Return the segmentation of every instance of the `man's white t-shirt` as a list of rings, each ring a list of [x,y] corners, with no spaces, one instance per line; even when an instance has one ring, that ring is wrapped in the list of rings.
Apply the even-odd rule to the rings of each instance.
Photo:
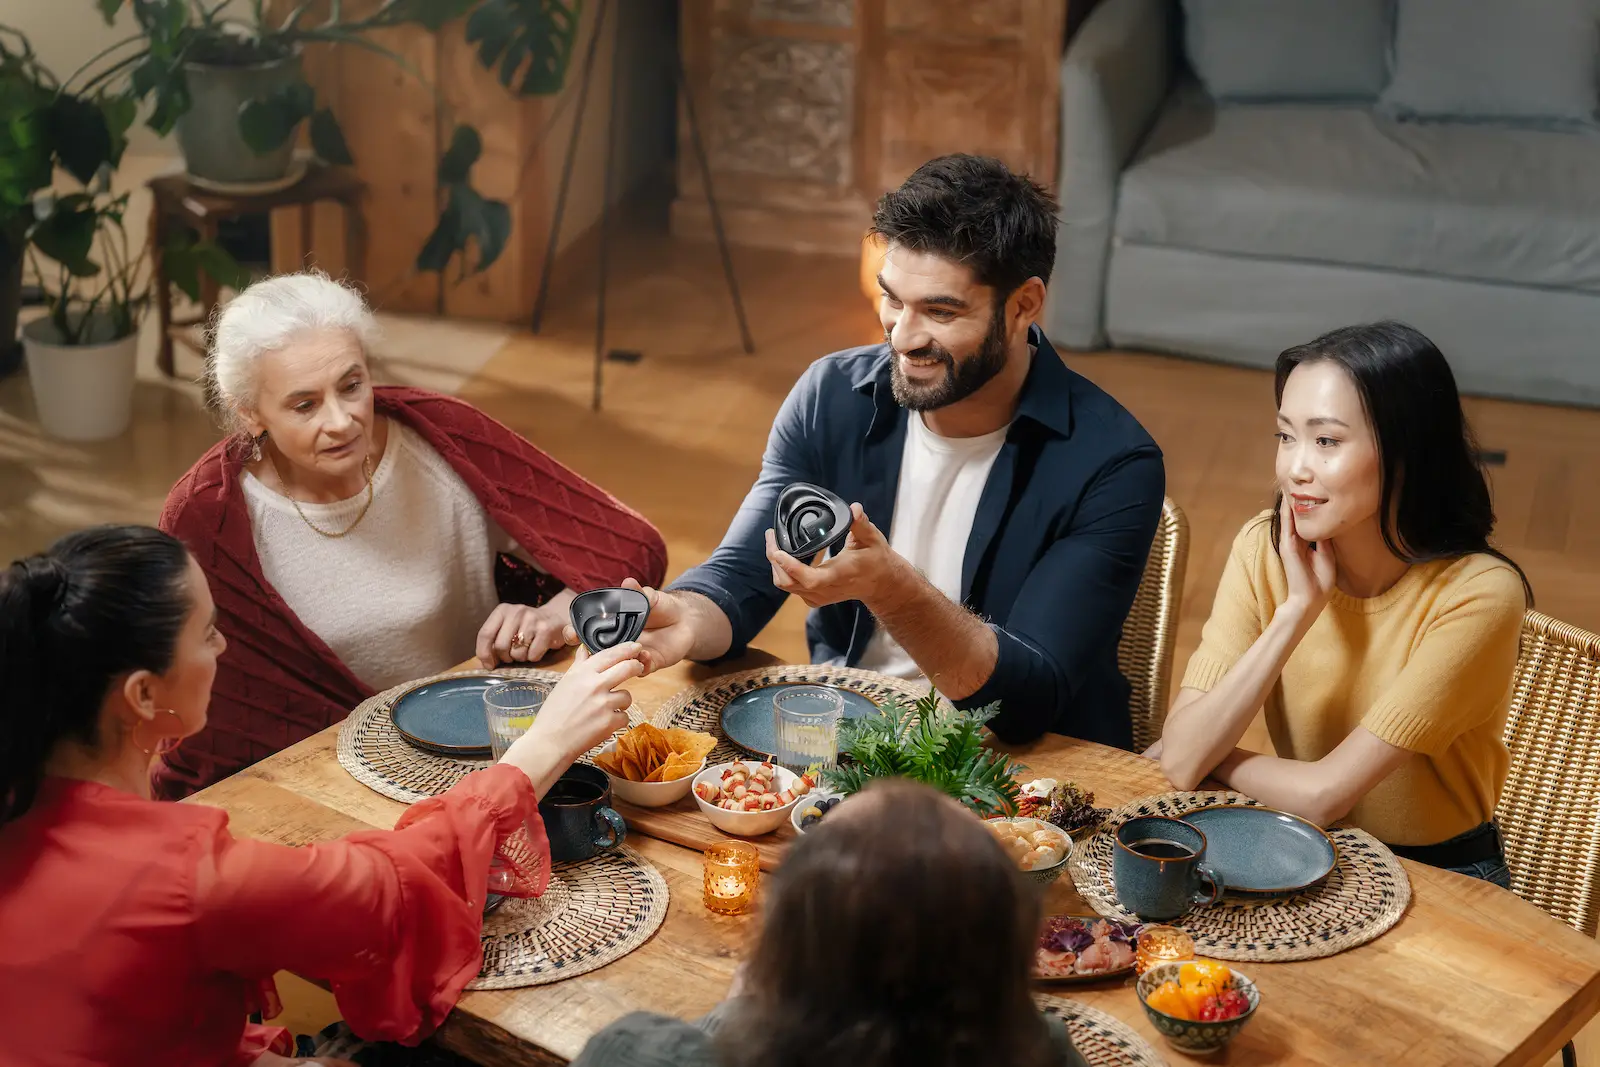
[[[975,513],[991,469],[1006,438],[1009,426],[975,438],[945,438],[928,429],[920,412],[910,412],[889,539],[893,550],[911,562],[932,585],[957,604],[961,602],[962,568]],[[924,674],[880,623],[863,653],[859,667],[899,678],[920,679]]]

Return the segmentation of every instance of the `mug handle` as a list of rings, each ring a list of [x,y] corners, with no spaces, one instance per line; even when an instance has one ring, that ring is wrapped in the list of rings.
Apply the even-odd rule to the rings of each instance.
[[[1202,883],[1209,883],[1210,889],[1208,894],[1203,884],[1191,897],[1191,904],[1198,907],[1212,906],[1220,901],[1225,891],[1225,883],[1212,867],[1204,863],[1199,863],[1195,869]]]
[[[597,848],[608,849],[617,847],[625,840],[627,828],[624,819],[610,807],[602,806],[595,810],[596,834],[592,842]]]

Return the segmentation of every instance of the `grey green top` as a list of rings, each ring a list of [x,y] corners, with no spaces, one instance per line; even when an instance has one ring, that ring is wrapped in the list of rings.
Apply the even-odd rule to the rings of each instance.
[[[572,1063],[572,1067],[722,1067],[711,1039],[737,1001],[724,1002],[698,1021],[691,1023],[672,1017],[638,1011],[624,1016],[594,1035]],[[1045,1019],[1054,1045],[1059,1053],[1059,1067],[1089,1067],[1074,1047],[1063,1023],[1057,1018],[1046,1014]]]

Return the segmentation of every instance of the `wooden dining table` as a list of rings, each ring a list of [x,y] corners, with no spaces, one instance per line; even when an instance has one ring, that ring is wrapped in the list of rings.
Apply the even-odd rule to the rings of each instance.
[[[1487,883],[1407,861],[1412,903],[1395,927],[1373,942],[1315,961],[1240,964],[1259,986],[1261,1006],[1221,1058],[1192,1059],[1166,1044],[1149,1023],[1134,993],[1121,979],[1055,993],[1109,1012],[1136,1030],[1172,1064],[1450,1065],[1542,1065],[1600,1009],[1600,946],[1513,894]],[[465,993],[434,1039],[487,1067],[564,1063],[576,1056],[591,1035],[628,1012],[643,1010],[694,1019],[725,997],[736,967],[757,935],[758,915],[719,917],[703,908],[701,854],[694,848],[653,837],[663,816],[617,805],[630,822],[629,844],[659,869],[670,890],[669,912],[656,934],[631,954],[588,974],[536,987]],[[228,811],[234,834],[291,845],[327,841],[356,830],[391,828],[404,808],[353,779],[336,760],[336,724],[190,798]],[[1170,789],[1155,763],[1134,754],[1050,734],[1029,745],[1009,747],[1032,776],[1072,780],[1095,792],[1097,804],[1113,807]],[[648,715],[686,686],[720,674],[776,662],[758,651],[714,668],[683,663],[629,683],[637,708]],[[1087,913],[1068,876],[1049,888],[1045,906],[1050,913]],[[788,828],[759,841],[768,867],[778,864],[793,831]],[[721,836],[706,823],[707,842]]]

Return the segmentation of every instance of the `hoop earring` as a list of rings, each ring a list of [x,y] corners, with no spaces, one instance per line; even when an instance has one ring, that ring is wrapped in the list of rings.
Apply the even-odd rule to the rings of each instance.
[[[147,726],[152,726],[156,720],[141,721],[134,726],[131,732],[133,743],[146,757],[154,757],[172,750],[181,741],[182,723],[176,712],[169,709],[160,709],[156,714],[172,716],[179,733],[161,735],[149,747],[145,743],[140,732]]]

